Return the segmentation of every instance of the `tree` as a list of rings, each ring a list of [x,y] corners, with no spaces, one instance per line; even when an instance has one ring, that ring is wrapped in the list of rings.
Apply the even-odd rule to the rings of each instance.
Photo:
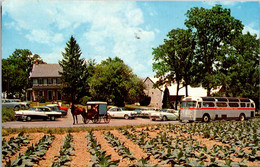
[[[260,41],[255,34],[254,36],[249,33],[246,34],[241,34],[236,38],[232,42],[232,48],[229,48],[229,53],[222,61],[223,67],[221,71],[224,78],[222,84],[225,89],[227,96],[240,97],[247,97],[253,99],[259,108],[259,88],[260,90],[259,79],[260,68],[259,63],[259,56],[260,52],[259,45]]]
[[[7,94],[9,98],[13,98],[14,95],[18,95],[19,97],[23,96],[27,88],[29,88],[33,85],[29,79],[30,73],[32,71],[32,67],[36,59],[37,60],[41,63],[43,63],[43,62],[39,55],[35,54],[32,54],[31,50],[25,49],[17,49],[6,59],[2,59],[2,84],[3,92],[7,92]]]
[[[168,87],[166,86],[165,90],[164,91],[163,99],[162,104],[163,102],[162,108],[171,108],[170,100],[170,96]]]
[[[208,9],[195,7],[187,11],[186,15],[189,19],[185,20],[185,25],[190,29],[194,31],[195,38],[196,42],[196,46],[195,50],[196,54],[196,58],[198,61],[198,65],[201,70],[197,81],[201,83],[203,87],[207,89],[207,94],[209,97],[211,89],[221,84],[222,75],[219,75],[218,67],[216,67],[226,54],[223,48],[228,47],[231,45],[232,40],[242,32],[243,26],[241,22],[230,15],[230,9],[223,9],[221,5],[215,5],[212,9]]]
[[[108,101],[114,105],[120,106],[124,106],[126,101],[129,100],[134,94],[137,98],[140,91],[139,87],[137,85],[141,86],[140,85],[140,80],[137,79],[136,75],[134,75],[132,71],[120,58],[116,57],[114,58],[109,58],[104,61],[101,62],[101,64],[97,65],[93,76],[91,79],[91,94],[93,98],[93,99],[98,100]]]
[[[89,73],[87,65],[85,59],[81,58],[81,50],[74,37],[72,35],[69,40],[66,44],[65,50],[62,54],[63,58],[60,62],[59,60],[59,64],[62,68],[62,72],[58,72],[61,74],[62,90],[63,95],[67,97],[70,101],[77,102],[85,95],[87,94],[87,84],[86,82],[89,76]]]
[[[170,85],[173,83],[177,83],[177,98],[180,87],[180,84],[183,83],[186,87],[190,84],[193,84],[193,77],[197,74],[196,69],[195,61],[193,56],[194,42],[191,30],[173,29],[167,35],[168,38],[164,40],[164,44],[163,44],[156,48],[153,48],[154,61],[153,65],[153,69],[156,73],[156,77],[159,77],[159,81],[157,82],[157,86],[166,84]],[[188,90],[186,89],[186,95],[188,95]],[[177,101],[175,107],[177,109]]]

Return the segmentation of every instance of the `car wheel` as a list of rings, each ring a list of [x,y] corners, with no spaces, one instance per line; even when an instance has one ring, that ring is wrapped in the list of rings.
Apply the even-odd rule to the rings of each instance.
[[[210,116],[207,114],[204,115],[202,120],[204,121],[202,122],[209,122],[210,120]]]
[[[127,114],[125,115],[124,116],[125,119],[129,119],[129,117]]]
[[[26,119],[26,121],[31,121],[32,120],[31,116],[27,116]]]
[[[53,121],[55,121],[55,116],[50,116],[50,120]]]
[[[239,119],[240,121],[244,121],[246,118],[244,114],[240,114]]]
[[[166,116],[163,116],[162,120],[165,121],[167,121],[168,120]]]
[[[15,106],[14,109],[14,111],[17,111],[21,108],[19,106]]]

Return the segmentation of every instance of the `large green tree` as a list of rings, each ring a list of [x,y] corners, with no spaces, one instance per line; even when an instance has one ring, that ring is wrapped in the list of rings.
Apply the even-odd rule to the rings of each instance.
[[[126,65],[120,58],[116,57],[114,58],[109,58],[103,61],[99,64],[96,67],[95,72],[92,78],[91,79],[91,94],[94,100],[103,100],[109,102],[114,105],[120,106],[124,106],[126,101],[134,101],[133,96],[139,97],[138,96],[140,92],[142,92],[140,88],[141,83],[137,76],[133,74],[131,68]]]
[[[29,79],[30,73],[32,70],[33,64],[34,64],[36,60],[40,63],[44,63],[40,57],[40,56],[36,54],[32,54],[31,50],[25,49],[17,49],[6,59],[2,59],[2,86],[3,92],[7,92],[7,94],[9,98],[13,98],[14,95],[18,95],[20,97],[24,96],[26,89],[31,87],[32,85],[31,81]]]
[[[63,58],[60,62],[59,60],[59,64],[62,68],[62,71],[60,72],[61,76],[62,85],[62,92],[64,96],[68,98],[68,100],[75,102],[77,102],[85,95],[87,95],[88,89],[87,81],[90,74],[91,73],[87,70],[89,69],[86,62],[84,58],[81,58],[81,50],[77,42],[73,36],[71,36],[69,40],[66,44],[65,50],[62,54]],[[92,64],[91,67],[89,68],[92,68]]]
[[[260,50],[259,46],[260,42],[256,35],[253,36],[249,33],[245,34],[241,34],[236,37],[232,42],[232,47],[228,49],[229,54],[223,58],[222,63],[223,68],[220,70],[222,74],[222,84],[225,89],[226,96],[241,97],[247,97],[253,99],[256,103],[259,108],[259,93],[260,85],[259,76],[260,72],[259,59]]]
[[[160,80],[155,84],[160,85],[166,84],[171,85],[169,84],[177,83],[177,97],[180,87],[181,82],[186,86],[186,95],[188,95],[188,91],[187,86],[194,83],[193,77],[197,74],[197,69],[195,65],[194,53],[193,51],[195,46],[194,41],[191,30],[173,29],[167,35],[168,38],[164,40],[164,44],[161,45],[156,48],[153,48],[154,61],[153,65],[153,69],[156,73],[156,77],[159,77]],[[175,107],[177,109],[177,101]]]
[[[235,19],[231,14],[230,9],[222,8],[222,5],[216,5],[210,9],[201,8],[195,7],[187,11],[186,16],[188,17],[185,21],[185,25],[194,32],[196,42],[195,55],[198,61],[198,65],[200,69],[200,74],[198,82],[200,82],[203,87],[207,89],[207,95],[210,95],[211,89],[221,84],[222,76],[218,72],[218,67],[216,67],[226,54],[224,51],[226,51],[225,47],[231,46],[231,42],[242,32],[243,26],[240,20]]]

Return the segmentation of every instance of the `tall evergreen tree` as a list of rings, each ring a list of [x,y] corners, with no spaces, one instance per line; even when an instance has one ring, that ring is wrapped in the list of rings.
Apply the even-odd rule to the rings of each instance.
[[[162,104],[163,102],[162,108],[171,108],[170,100],[170,96],[168,87],[166,86],[165,90],[164,91],[163,99]]]
[[[75,102],[79,102],[80,98],[84,96],[84,92],[86,91],[86,87],[87,73],[86,69],[87,69],[86,63],[84,58],[80,58],[82,53],[80,48],[75,39],[72,35],[69,40],[66,44],[66,47],[64,52],[62,52],[63,60],[59,61],[59,65],[62,67],[62,71],[60,72],[61,76],[61,80],[63,84],[62,91],[63,95],[68,98],[68,100]]]

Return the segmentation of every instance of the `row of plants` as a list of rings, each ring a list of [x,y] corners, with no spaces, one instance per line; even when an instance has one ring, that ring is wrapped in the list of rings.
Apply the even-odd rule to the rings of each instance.
[[[132,161],[136,159],[130,151],[129,148],[125,147],[125,143],[120,141],[118,138],[119,137],[116,137],[111,133],[108,131],[104,131],[105,138],[108,142],[119,155],[122,156],[123,160],[125,158],[127,158]]]
[[[90,131],[88,135],[86,137],[88,140],[87,144],[87,148],[88,148],[91,155],[91,163],[87,166],[94,167],[107,167],[118,166],[118,164],[120,160],[115,161],[111,160],[111,155],[106,155],[106,151],[105,151],[101,149],[101,145],[97,142],[96,137],[93,133],[93,131]]]
[[[59,155],[55,156],[54,163],[53,161],[52,167],[69,166],[70,166],[71,156],[73,156],[75,154],[74,151],[73,137],[70,133],[65,137],[63,145],[62,144],[61,148],[59,152]]]
[[[213,166],[211,165],[218,166],[231,166],[229,165],[236,166],[244,165],[248,162],[241,159],[241,161],[237,163],[233,162],[232,160],[236,155],[239,151],[234,152],[234,147],[226,147],[215,145],[209,149],[200,142],[197,141],[190,136],[185,138],[179,137],[174,138],[161,131],[157,137],[151,138],[145,131],[137,132],[136,130],[130,131],[134,128],[127,130],[121,130],[121,133],[130,139],[137,144],[147,153],[154,156],[154,158],[159,159],[159,165],[169,164],[173,165],[196,166]],[[254,153],[250,153],[253,158]],[[244,157],[251,157],[249,155]]]
[[[16,159],[11,162],[10,158],[9,161],[6,162],[6,167],[12,167],[16,166],[27,167],[31,167],[37,165],[42,158],[45,154],[46,153],[55,137],[53,137],[55,136],[51,134],[49,135],[45,135],[39,140],[37,144],[28,147],[27,151],[23,154],[19,155]]]
[[[29,144],[30,140],[29,135],[24,135],[24,133],[22,132],[20,132],[17,137],[11,137],[7,142],[4,137],[2,141],[2,153],[3,159],[10,158],[10,157],[8,156],[13,155],[19,151],[22,146],[25,146]]]

